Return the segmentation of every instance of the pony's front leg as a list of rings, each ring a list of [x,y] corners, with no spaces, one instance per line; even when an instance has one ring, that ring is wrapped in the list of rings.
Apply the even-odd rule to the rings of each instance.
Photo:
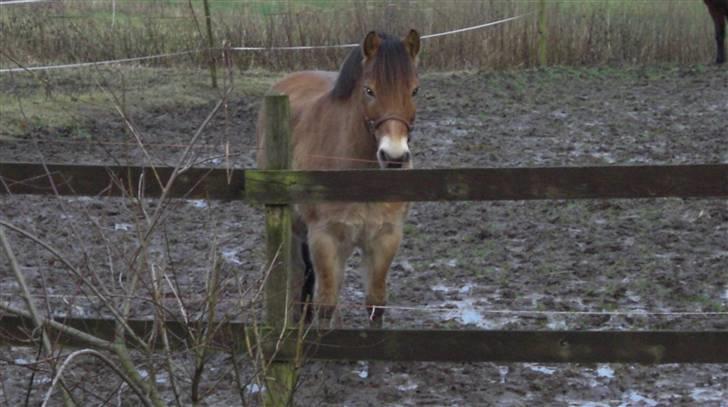
[[[389,269],[395,255],[400,245],[402,234],[402,227],[393,226],[385,228],[385,232],[379,233],[367,243],[363,252],[363,262],[366,269],[365,277],[366,281],[366,308],[371,327],[378,328],[383,324],[384,307],[387,303],[387,281]]]
[[[365,268],[366,302],[366,309],[370,328],[379,329],[383,327],[383,317],[388,296],[387,289],[387,281],[389,269],[400,244],[402,236],[402,226],[387,226],[366,243],[363,252],[363,264]],[[382,380],[385,366],[379,362],[369,361],[367,371],[368,377],[375,382]]]
[[[314,307],[321,327],[329,327],[336,322],[336,305],[343,281],[347,247],[346,242],[341,240],[336,233],[326,229],[313,229],[309,231],[308,241],[315,274]]]

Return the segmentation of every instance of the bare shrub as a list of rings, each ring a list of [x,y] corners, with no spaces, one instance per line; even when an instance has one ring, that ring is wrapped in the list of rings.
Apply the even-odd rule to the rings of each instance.
[[[282,46],[339,44],[357,42],[366,31],[374,29],[400,34],[415,26],[422,34],[442,32],[525,13],[525,18],[498,26],[434,39],[427,43],[422,56],[423,69],[440,69],[527,67],[535,64],[537,38],[536,13],[538,2],[533,0],[445,1],[365,1],[255,2],[241,1],[212,2],[213,35],[219,45],[224,41],[234,46]],[[114,10],[108,1],[60,1],[10,8],[0,16],[5,49],[23,63],[90,61],[140,56],[208,47],[206,34],[199,28],[203,14],[200,2],[177,1],[117,2]],[[709,17],[700,2],[677,0],[631,1],[627,0],[546,1],[548,61],[552,65],[688,63],[710,61],[712,48]],[[235,64],[243,69],[253,67],[277,70],[289,70],[305,68],[337,68],[345,49],[291,51],[239,52],[234,55]],[[206,65],[205,52],[192,55],[158,60],[149,63]]]

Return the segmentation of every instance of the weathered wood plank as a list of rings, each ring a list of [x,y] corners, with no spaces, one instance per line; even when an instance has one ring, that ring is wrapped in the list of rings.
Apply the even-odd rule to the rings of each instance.
[[[728,363],[728,331],[523,331],[364,329],[340,329],[327,331],[312,331],[305,337],[304,360],[379,360],[404,361],[517,362],[546,363],[630,363],[652,364],[673,363]],[[29,318],[2,316],[0,320],[0,343],[24,346],[37,346],[26,339],[33,333],[33,324]],[[212,341],[212,346],[222,351],[245,344],[246,324],[224,321]],[[113,339],[115,323],[110,319],[88,319],[71,318],[63,320],[66,324],[107,340]],[[202,329],[195,325],[187,326],[181,321],[166,321],[165,326],[171,331],[172,347],[184,350],[188,329]],[[294,359],[297,333],[291,329],[278,355],[281,360]],[[149,337],[155,324],[147,320],[130,320],[129,325],[142,337]],[[51,329],[53,339],[58,343],[70,346],[88,346]]]
[[[90,165],[56,164],[48,164],[47,169],[36,163],[0,163],[0,193],[54,195],[53,184],[60,195],[81,196],[136,196],[141,195],[148,198],[159,197],[163,187],[175,169],[171,167],[154,167]],[[173,185],[170,197],[177,198],[241,199],[244,186],[244,170],[238,169],[231,170],[206,168],[189,168],[180,174]]]
[[[518,168],[489,168],[417,170],[357,170],[335,171],[246,171],[246,197],[253,201],[275,203],[330,201],[455,201],[568,199],[690,197],[728,197],[728,164],[709,165],[641,166]]]
[[[728,363],[728,331],[701,332],[667,331],[636,332],[594,331],[508,331],[454,330],[336,330],[317,338],[307,337],[306,358],[333,360],[443,361],[460,361],[464,362],[487,361],[491,362],[582,363],[596,362],[657,364],[666,363]],[[290,338],[279,354],[279,358],[293,358],[296,343]]]
[[[705,198],[728,196],[728,164],[708,165],[576,167],[526,168],[487,168],[398,171],[394,170],[300,171],[277,171],[233,169],[189,168],[177,179],[170,196],[176,198],[243,199],[242,191],[246,189],[246,198],[259,202],[282,204],[298,201],[409,201],[574,199],[685,197]],[[160,196],[161,188],[151,169],[143,167],[49,164],[48,168],[59,194],[74,196],[138,196],[141,175],[143,195],[151,198]],[[27,194],[54,194],[43,165],[33,163],[0,163],[0,193]],[[173,171],[172,167],[156,167],[157,173],[164,184]]]

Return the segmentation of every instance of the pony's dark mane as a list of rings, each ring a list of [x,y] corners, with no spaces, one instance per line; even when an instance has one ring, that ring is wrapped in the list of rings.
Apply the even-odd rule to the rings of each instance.
[[[399,38],[386,34],[379,34],[382,40],[377,52],[372,69],[375,80],[386,88],[391,89],[393,85],[402,80],[407,80],[413,76],[414,68],[410,57],[403,43]],[[362,62],[364,57],[360,46],[351,51],[341,68],[337,80],[330,94],[335,98],[346,99],[351,96],[357,83],[361,79],[363,72]]]

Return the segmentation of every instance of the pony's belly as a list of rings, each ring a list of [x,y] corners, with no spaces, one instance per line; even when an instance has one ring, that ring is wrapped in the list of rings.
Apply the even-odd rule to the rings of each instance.
[[[365,246],[367,242],[383,234],[400,233],[408,210],[408,203],[366,203],[344,204],[333,204],[299,205],[297,210],[309,229],[325,230],[334,235],[340,241],[360,247]]]

